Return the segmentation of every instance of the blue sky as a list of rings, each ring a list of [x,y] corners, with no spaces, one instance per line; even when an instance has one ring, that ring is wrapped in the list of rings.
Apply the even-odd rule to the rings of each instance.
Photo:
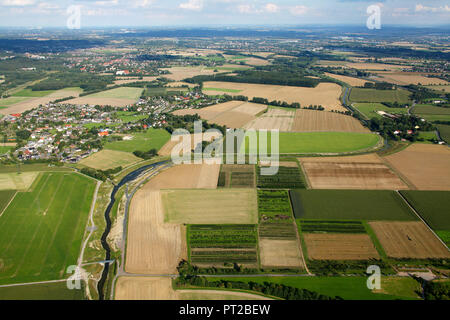
[[[378,4],[381,8],[381,24],[399,24],[417,26],[442,25],[450,23],[450,2],[430,0],[377,0],[373,1],[359,0],[177,0],[0,0],[0,26],[4,27],[13,26],[21,26],[44,27],[48,26],[65,27],[68,16],[67,8],[72,5],[81,6],[81,27],[98,26],[186,26],[239,25],[300,25],[305,24],[360,25],[365,26],[367,18],[366,10],[369,5]]]

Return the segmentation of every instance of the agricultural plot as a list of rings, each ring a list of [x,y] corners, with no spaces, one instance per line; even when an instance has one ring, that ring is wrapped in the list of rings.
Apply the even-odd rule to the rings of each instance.
[[[420,215],[427,223],[432,228],[435,230],[446,230],[450,231],[450,216],[449,212],[450,204],[450,192],[446,191],[423,191],[409,190],[407,191],[401,191],[401,193],[407,200],[410,204]]]
[[[339,153],[345,153],[371,149],[376,147],[380,143],[380,138],[377,134],[346,132],[279,132],[279,154],[322,154],[331,155]],[[247,137],[245,141],[241,146],[241,151],[254,154],[259,150],[254,147],[249,147],[249,138]],[[267,142],[268,140],[267,151],[271,155],[271,131],[267,132]],[[259,130],[257,137],[259,140]]]
[[[429,258],[450,258],[450,252],[433,234],[423,222],[386,222],[380,221],[378,222],[370,222],[370,224],[386,253],[389,257],[398,258],[426,259]]]
[[[208,82],[204,82],[204,88],[222,88],[216,91],[212,90],[205,91],[206,94],[211,95],[222,95],[228,93],[222,90],[225,89],[240,90],[239,94],[246,96],[250,99],[257,97],[265,98],[271,101],[275,100],[290,103],[299,102],[302,106],[317,105],[321,105],[327,110],[335,110],[344,111],[346,110],[342,105],[340,101],[341,87],[334,83],[319,83],[318,87],[312,88],[286,86],[228,82],[217,82],[212,81]]]
[[[134,196],[131,202],[129,215],[126,254],[125,271],[130,273],[151,274],[171,274],[176,273],[176,268],[180,260],[185,258],[186,246],[180,225],[165,223],[163,209],[160,192],[155,190],[151,191],[140,189]]]
[[[437,130],[438,129],[440,137],[448,144],[450,144],[450,125],[436,125]]]
[[[75,289],[71,290],[67,288],[67,284],[65,280],[60,282],[50,283],[35,284],[6,287],[0,287],[0,300],[84,300],[84,293],[83,289]]]
[[[403,176],[419,190],[450,190],[450,179],[447,178],[450,176],[450,150],[445,146],[426,144],[412,144],[411,146],[397,153],[388,156],[384,158],[393,168]]]
[[[123,107],[137,102],[143,91],[143,88],[121,87],[118,88],[112,89],[89,95],[69,100],[65,103],[79,104],[100,105],[109,105],[119,107]]]
[[[294,214],[297,219],[311,219],[316,220],[320,219],[327,220],[377,220],[400,221],[413,221],[418,219],[407,205],[396,192],[392,191],[341,190],[290,190],[290,196]]]
[[[161,191],[165,215],[165,221],[169,223],[190,224],[253,224],[257,223],[257,203],[256,190],[252,189],[226,189],[212,190],[208,189],[200,190],[167,190]]]
[[[198,109],[184,109],[175,111],[174,114],[181,115],[192,114],[190,115],[198,114],[203,119],[208,120],[208,122],[215,123],[219,125],[224,125],[230,128],[241,128],[251,121],[255,119],[258,115],[266,110],[268,106],[258,104],[240,101],[231,101],[220,104],[209,107]]]
[[[303,236],[307,249],[308,258],[312,260],[359,260],[378,259],[379,257],[378,253],[369,236],[365,234],[335,234],[327,233],[323,234],[317,233],[304,233]]]
[[[366,232],[365,228],[361,221],[355,221],[341,220],[343,221],[335,220],[299,220],[299,227],[303,233],[349,233],[351,234],[356,233],[365,234]]]
[[[0,220],[0,227],[3,231],[0,235],[0,284],[17,283],[61,279],[67,276],[65,273],[67,266],[76,264],[90,208],[95,187],[93,180],[78,174],[70,173],[44,173],[31,192],[18,192],[14,199],[4,212]]]
[[[0,193],[0,216],[6,208],[17,192],[14,190],[1,190]]]
[[[403,89],[389,90],[381,90],[362,88],[352,88],[350,95],[350,100],[354,102],[365,102],[369,103],[384,102],[389,102],[408,103],[410,94],[409,92]]]
[[[39,174],[39,172],[28,172],[16,173],[0,173],[0,190],[15,190],[26,191],[32,184]]]
[[[218,183],[217,187],[247,188],[251,188],[255,187],[255,165],[222,165],[219,175]]]
[[[328,73],[325,73],[325,75],[332,78],[348,84],[348,85],[356,87],[363,86],[364,86],[364,84],[368,82],[372,82],[373,81],[368,81],[363,79],[347,76],[340,75]]]
[[[93,154],[79,162],[80,165],[89,167],[100,170],[105,170],[115,168],[120,166],[125,167],[143,160],[130,153],[126,152],[111,150],[107,150],[105,149]]]
[[[261,175],[261,166],[257,166],[257,188],[276,189],[303,188],[305,188],[305,184],[299,167],[285,167],[279,166],[277,174],[273,175]]]
[[[378,158],[370,159],[367,157],[357,162],[358,156],[354,157],[344,157],[335,163],[333,157],[321,158],[301,158],[300,160],[311,187],[315,189],[337,189],[392,190],[406,189],[408,188],[402,180]]]
[[[375,118],[376,118],[380,119],[384,117],[376,112],[381,111],[392,114],[407,114],[408,110],[407,108],[391,108],[384,105],[380,103],[356,103],[352,105],[368,119]]]
[[[165,77],[172,80],[179,81],[196,76],[201,75],[210,75],[214,74],[214,69],[210,69],[206,67],[202,66],[188,67],[179,67],[175,66],[167,69],[160,69],[162,70],[166,70],[171,73],[169,74],[162,75]]]
[[[172,288],[172,279],[168,277],[142,277],[122,276],[117,279],[115,290],[115,300],[174,300],[178,299],[178,295]]]
[[[275,268],[304,269],[304,265],[303,260],[301,256],[300,246],[297,240],[278,240],[263,238],[259,239],[260,258],[262,268]]]
[[[166,130],[162,129],[157,129],[150,128],[146,132],[142,133],[136,133],[130,136],[130,139],[118,141],[110,142],[105,144],[104,148],[110,150],[121,151],[125,152],[144,151],[148,151],[152,149],[160,150],[163,146],[167,143],[171,136]]]
[[[361,124],[357,119],[350,116],[337,113],[312,110],[300,109],[295,112],[295,118],[292,126],[291,131],[296,132],[350,132],[369,133],[370,131]]]
[[[248,129],[259,130],[263,129],[270,130],[278,130],[282,132],[287,132],[291,131],[291,128],[294,121],[295,111],[288,110],[277,108],[269,107],[268,111],[259,117],[250,122],[244,126],[244,129]]]
[[[184,164],[180,165],[174,166],[166,170],[165,170],[154,177],[142,188],[148,190],[173,189],[214,189],[216,188],[219,175],[220,165],[208,164]]]
[[[187,239],[190,261],[195,264],[206,265],[222,265],[231,263],[248,264],[253,264],[257,263],[257,236],[256,225],[189,225],[187,229]]]
[[[428,105],[422,104],[423,105],[418,105],[414,106],[413,111],[414,114],[419,115],[441,115],[445,116],[446,115],[450,115],[450,108],[440,107],[432,105]]]
[[[400,72],[398,73],[385,73],[379,74],[381,80],[391,83],[401,85],[410,85],[410,84],[427,86],[428,85],[447,85],[448,82],[439,78],[427,77],[421,74],[412,73],[408,72]]]

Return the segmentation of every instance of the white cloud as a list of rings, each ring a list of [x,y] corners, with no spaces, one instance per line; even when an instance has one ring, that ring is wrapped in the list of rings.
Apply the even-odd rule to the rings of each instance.
[[[291,8],[290,10],[291,14],[296,15],[303,15],[307,13],[308,9],[309,8],[303,5],[298,5],[296,6]]]
[[[135,0],[133,7],[138,8],[145,8],[150,7],[153,3],[155,1],[151,0],[137,0],[136,2]]]
[[[238,5],[238,7],[237,8],[240,13],[252,13],[254,10],[253,6],[249,5]]]
[[[101,0],[99,1],[95,1],[94,4],[98,6],[114,6],[118,5],[118,0]]]
[[[187,9],[185,10],[201,11],[203,7],[203,1],[201,0],[189,0],[189,1],[185,3],[181,3],[178,8]]]
[[[29,6],[34,4],[35,2],[35,0],[4,0],[0,3],[4,6]]]
[[[271,3],[269,3],[265,5],[264,8],[265,11],[271,13],[275,13],[279,11],[279,7],[275,4]]]
[[[418,12],[450,12],[450,8],[448,5],[437,7],[431,7],[425,6],[421,4],[417,4],[415,8],[415,11]]]

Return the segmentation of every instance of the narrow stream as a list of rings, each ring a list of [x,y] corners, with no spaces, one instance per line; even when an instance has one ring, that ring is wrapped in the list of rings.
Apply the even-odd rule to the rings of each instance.
[[[102,234],[101,241],[102,246],[106,252],[105,256],[105,260],[111,260],[111,251],[109,246],[107,242],[107,238],[109,234],[112,224],[110,216],[110,212],[116,200],[115,196],[118,190],[125,184],[134,180],[140,176],[144,171],[150,168],[156,167],[168,161],[162,161],[153,164],[144,166],[137,169],[131,172],[124,177],[113,189],[111,193],[110,200],[109,204],[105,211],[104,216],[106,221],[106,225],[104,233]],[[104,300],[104,285],[106,281],[110,266],[109,263],[105,263],[100,280],[99,281],[97,287],[99,295],[99,300]]]

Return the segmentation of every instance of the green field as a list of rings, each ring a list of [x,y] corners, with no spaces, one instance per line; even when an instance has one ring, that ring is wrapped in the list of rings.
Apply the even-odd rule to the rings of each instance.
[[[13,94],[12,96],[17,97],[43,97],[55,92],[55,90],[39,91],[34,91],[30,89],[24,89],[20,91]]]
[[[95,186],[93,180],[81,175],[73,173],[44,173],[31,192],[19,192],[0,218],[0,253],[1,270],[0,277],[0,284],[31,282],[60,279],[67,277],[65,273],[67,266],[76,264],[85,228]]]
[[[409,97],[410,93],[407,91],[402,89],[392,90],[381,90],[361,88],[352,88],[350,96],[350,100],[353,102],[367,102],[371,103],[380,102],[392,102],[405,103],[405,104],[409,102]]]
[[[6,154],[6,153],[10,151],[13,147],[9,146],[0,146],[0,155]]]
[[[241,263],[257,263],[257,230],[256,225],[189,225],[187,229],[187,242],[189,245],[189,251],[188,255],[192,263],[210,264]]]
[[[433,143],[433,141],[437,140],[436,132],[434,131],[419,131],[418,134],[418,138],[417,142],[426,143]]]
[[[167,87],[155,87],[153,88],[148,88],[144,91],[144,95],[148,97],[158,96],[173,95],[178,95],[189,91],[189,88],[183,87],[176,88],[176,87],[171,88]]]
[[[11,200],[14,195],[15,195],[16,191],[14,190],[1,190],[0,193],[0,214],[1,214]]]
[[[450,115],[438,115],[426,114],[422,114],[418,115],[416,114],[417,117],[423,118],[430,122],[441,121],[449,121],[450,123]]]
[[[54,171],[73,171],[73,169],[61,166],[50,165],[46,164],[21,164],[20,167],[20,172],[27,172]],[[15,172],[17,173],[19,169],[18,166],[14,165],[3,165],[1,166],[0,167],[0,173],[11,173]]]
[[[0,107],[7,107],[13,104],[14,104],[25,101],[25,100],[29,100],[29,97],[21,97],[11,96],[11,97],[0,99]]]
[[[380,139],[378,135],[374,134],[359,133],[339,132],[315,132],[311,133],[287,132],[279,132],[279,154],[303,154],[326,153],[337,153],[352,152],[367,149],[376,146]],[[241,145],[241,151],[245,150],[248,153],[254,154],[259,151],[259,147],[250,147],[248,141],[248,136],[246,139],[246,143]],[[267,132],[268,150],[269,155],[271,152],[271,133]],[[257,146],[259,146],[259,134],[258,137],[258,142]]]
[[[384,105],[380,103],[356,103],[352,105],[369,119],[374,118],[382,118],[382,116],[375,112],[380,111],[382,111],[387,112],[393,114],[406,114],[408,109],[404,108],[391,108]]]
[[[437,128],[442,139],[449,144],[450,144],[450,125],[436,125]]]
[[[121,111],[119,111],[115,113],[121,121],[125,123],[134,122],[136,122],[142,119],[148,118],[148,115],[141,114],[133,112]]]
[[[450,249],[450,231],[436,231],[436,233],[442,240],[442,241],[446,243],[447,247],[449,247]]]
[[[246,277],[234,277],[208,278],[211,281],[223,280],[262,283],[266,282],[282,284],[301,289],[307,289],[325,295],[333,297],[337,296],[347,300],[379,300],[402,299],[418,299],[416,291],[420,291],[420,284],[415,280],[409,277],[382,277],[380,293],[375,293],[367,288],[367,277],[351,276],[353,277]]]
[[[89,95],[88,97],[97,98],[108,98],[123,99],[138,100],[144,90],[142,88],[124,87],[122,87],[113,89],[104,91]]]
[[[406,190],[402,190],[401,193],[421,216],[434,230],[445,230],[450,231],[450,218],[449,214],[450,202],[450,191],[428,191]]]
[[[126,140],[111,142],[105,144],[105,149],[128,152],[141,151],[148,151],[152,149],[159,150],[170,138],[170,134],[166,130],[162,129],[154,129],[152,128],[143,133],[138,133],[132,134],[134,138],[130,140]]]
[[[432,105],[416,105],[413,110],[413,113],[419,115],[450,115],[450,108],[439,107]]]
[[[305,188],[305,185],[301,171],[299,167],[284,167],[280,166],[277,173],[274,175],[262,175],[261,167],[259,165],[257,168],[257,188],[280,189],[287,189],[291,188],[294,189],[301,188]]]
[[[396,221],[411,220],[417,220],[417,218],[398,194],[393,191],[377,191],[355,190],[292,190],[290,194],[295,217],[299,219],[350,220],[392,220]]]
[[[0,287],[0,300],[84,300],[84,293],[83,289],[77,290],[69,290],[65,281],[62,282],[49,283],[41,284],[36,284],[19,286],[7,287]]]
[[[291,208],[288,191],[286,190],[258,190],[258,208],[260,225],[259,223],[259,236],[262,238],[276,239],[280,240],[295,239],[297,235],[296,232]]]

